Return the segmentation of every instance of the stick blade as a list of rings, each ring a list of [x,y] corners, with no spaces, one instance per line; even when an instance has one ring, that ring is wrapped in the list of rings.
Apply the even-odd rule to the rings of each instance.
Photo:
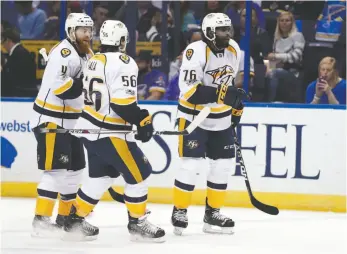
[[[253,205],[253,206],[262,211],[265,213],[272,215],[278,215],[279,213],[279,211],[277,207],[271,206],[260,202],[256,199],[253,197],[252,199],[251,197],[251,202]]]
[[[186,130],[188,133],[189,134],[195,130],[207,117],[210,114],[211,110],[209,107],[204,107],[191,123],[186,129]]]

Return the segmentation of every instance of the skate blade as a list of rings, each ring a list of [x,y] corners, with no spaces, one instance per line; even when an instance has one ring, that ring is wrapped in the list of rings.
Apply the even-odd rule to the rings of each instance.
[[[162,243],[166,241],[165,236],[157,238],[152,238],[144,237],[140,235],[136,234],[130,234],[130,240],[134,242],[147,242]]]
[[[233,227],[223,227],[213,226],[209,224],[205,223],[204,222],[203,231],[204,233],[215,234],[228,234],[230,235],[234,234]]]
[[[185,228],[179,227],[174,227],[173,233],[178,236],[182,236],[183,232]]]
[[[60,239],[63,241],[79,242],[88,241],[93,241],[97,239],[98,235],[88,236],[86,236],[80,233],[74,232],[66,232],[65,230],[64,234],[63,232]]]

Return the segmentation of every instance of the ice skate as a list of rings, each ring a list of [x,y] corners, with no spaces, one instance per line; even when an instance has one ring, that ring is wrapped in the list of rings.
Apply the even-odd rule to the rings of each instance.
[[[35,216],[32,223],[33,231],[31,235],[34,237],[43,238],[54,238],[59,237],[62,232],[62,228],[57,225],[51,222],[51,221],[50,217],[46,216],[36,215]]]
[[[149,213],[146,213],[145,215],[139,218],[134,218],[129,215],[129,218],[128,229],[131,236],[131,241],[153,242],[161,243],[165,241],[165,232],[164,230],[148,221],[147,217],[148,217]]]
[[[62,240],[67,241],[89,241],[96,240],[99,233],[99,228],[92,225],[87,222],[84,217],[81,217],[75,214],[75,209],[74,206],[72,212],[65,220],[64,225],[64,229],[65,233],[63,235]]]
[[[205,215],[204,216],[203,222],[204,220],[203,232],[207,233],[218,234],[233,234],[233,229],[235,224],[233,220],[230,218],[220,213],[220,209],[213,208],[209,206],[206,201]]]
[[[174,206],[171,219],[171,222],[174,227],[174,234],[177,235],[182,235],[183,232],[186,227],[187,229],[188,223],[187,209],[179,209]]]

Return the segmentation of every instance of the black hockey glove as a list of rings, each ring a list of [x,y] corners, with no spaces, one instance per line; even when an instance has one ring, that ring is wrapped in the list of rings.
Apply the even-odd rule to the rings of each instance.
[[[243,113],[244,104],[241,101],[238,106],[238,107],[232,109],[232,119],[231,117],[232,127],[234,128],[239,124],[241,117]]]
[[[151,116],[150,116],[148,111],[145,109],[141,109],[141,113],[143,117],[139,124],[137,126],[137,134],[135,135],[135,139],[142,141],[143,143],[147,142],[152,138],[153,134],[153,128]]]
[[[246,93],[243,89],[234,87],[235,86],[232,86],[222,85],[218,87],[217,94],[217,103],[219,104],[223,104],[231,106],[233,108],[237,108],[242,100],[250,99]]]

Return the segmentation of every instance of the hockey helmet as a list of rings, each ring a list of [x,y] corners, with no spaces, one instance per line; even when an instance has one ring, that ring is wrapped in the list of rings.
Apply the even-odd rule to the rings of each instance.
[[[86,15],[88,14],[80,13],[73,13],[69,14],[65,23],[65,31],[67,35],[67,36],[71,41],[75,41],[76,39],[75,33],[76,27],[91,27],[93,30],[94,23],[90,16]],[[72,28],[72,34],[71,32],[70,28],[71,30]]]
[[[205,37],[206,38],[210,41],[215,41],[216,39],[216,28],[219,27],[229,27],[231,28],[231,32],[233,35],[233,29],[230,18],[225,14],[223,13],[210,13],[205,16],[202,23],[202,30]]]
[[[116,20],[106,20],[102,25],[100,31],[100,40],[102,45],[117,46],[120,50],[121,52],[125,52],[126,46],[126,45],[129,41],[129,37],[128,30],[124,23],[120,21]],[[125,42],[124,47],[120,47],[121,46],[122,38]]]

